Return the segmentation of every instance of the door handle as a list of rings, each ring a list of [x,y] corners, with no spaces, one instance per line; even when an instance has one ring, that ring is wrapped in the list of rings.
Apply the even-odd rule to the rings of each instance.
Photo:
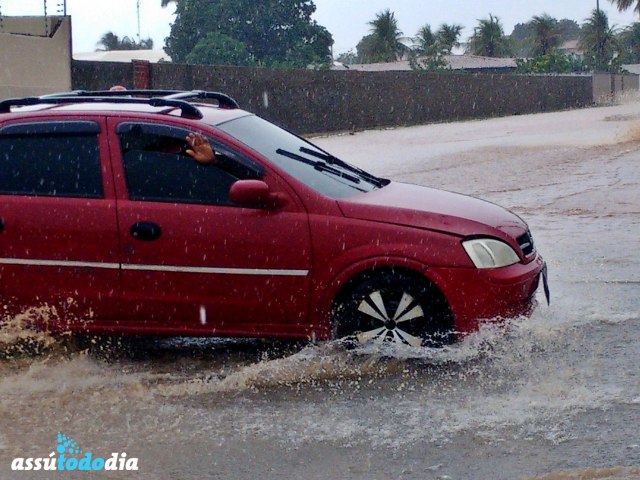
[[[0,217],[0,232],[1,234],[4,230],[5,228],[5,223],[4,219]]]
[[[149,222],[137,222],[131,226],[130,231],[131,236],[138,240],[145,241],[152,241],[158,239],[161,235],[161,227],[155,223]]]

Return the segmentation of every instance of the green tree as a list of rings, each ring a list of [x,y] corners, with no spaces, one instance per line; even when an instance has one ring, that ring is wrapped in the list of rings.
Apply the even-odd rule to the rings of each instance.
[[[635,64],[640,63],[640,23],[636,22],[626,28],[617,36],[622,54],[622,63],[626,63]]]
[[[530,22],[516,24],[509,38],[515,55],[519,57],[526,57],[532,55],[540,54],[540,51],[536,52],[536,41],[537,35],[534,21],[535,17]],[[555,22],[555,29],[558,36],[558,40],[556,48],[561,46],[565,41],[576,40],[580,37],[580,26],[574,20],[566,19],[562,19]],[[544,13],[541,17],[546,17]]]
[[[508,37],[506,37],[501,23],[498,17],[489,13],[489,18],[479,20],[478,26],[474,28],[474,33],[469,39],[467,47],[467,52],[477,55],[492,57],[505,57],[510,55],[512,51]]]
[[[463,26],[458,24],[442,24],[439,28],[436,34],[437,42],[445,54],[451,54],[452,49],[460,46],[459,38],[462,32]]]
[[[153,40],[150,38],[137,41],[125,35],[122,39],[111,31],[104,33],[97,44],[98,48],[95,50],[100,51],[123,50],[149,50],[153,48]]]
[[[316,8],[313,0],[263,0],[259,2],[252,0],[174,0],[176,7],[176,20],[172,26],[170,35],[166,40],[165,50],[175,62],[184,63],[191,52],[209,33],[222,34],[243,44],[259,65],[275,66],[305,67],[311,64],[328,64],[331,60],[331,48],[333,41],[331,34],[311,18]]]
[[[436,34],[432,30],[430,24],[424,24],[418,31],[415,37],[413,37],[414,46],[413,48],[414,52],[418,55],[427,55],[431,54],[437,42]]]
[[[534,28],[530,21],[525,23],[519,23],[515,25],[513,30],[509,37],[510,42],[514,53],[517,57],[526,57],[530,55],[534,45]]]
[[[615,3],[620,11],[623,11],[628,9],[633,6],[635,11],[639,13],[640,13],[640,0],[610,0],[611,3]]]
[[[562,42],[570,40],[575,40],[579,38],[581,30],[580,26],[575,20],[565,19],[558,20],[558,28],[560,36]]]
[[[616,35],[616,31],[614,27],[610,27],[607,14],[603,10],[594,9],[591,16],[582,24],[579,46],[585,53],[585,64],[598,71],[614,71],[619,69],[618,58],[620,51]]]
[[[407,47],[400,42],[403,33],[399,29],[397,20],[394,13],[388,9],[377,14],[375,19],[369,22],[371,29],[372,41],[370,54],[371,56],[371,63],[380,62],[392,62],[398,60],[407,51]]]
[[[420,71],[437,71],[447,69],[447,62],[444,55],[450,54],[453,47],[456,43],[462,27],[455,25],[450,26],[443,24],[437,32],[433,33],[431,26],[427,24],[420,28],[417,34],[413,39],[415,45],[409,56],[409,62],[412,69]]]
[[[566,54],[556,51],[529,59],[516,59],[517,68],[517,72],[527,74],[533,73],[537,74],[552,73],[562,73],[581,72],[586,70],[582,60],[575,56]]]
[[[363,37],[358,43],[356,47],[357,55],[358,60],[357,63],[373,63],[377,60],[374,60],[377,55],[375,45],[376,41],[372,33]]]
[[[536,54],[536,29],[533,18],[530,22],[516,24],[509,38],[515,55],[519,57],[525,57]],[[566,41],[579,39],[580,33],[580,26],[574,20],[566,19],[557,20],[555,28],[558,36],[557,48],[559,47]]]
[[[247,49],[245,44],[234,39],[226,35],[214,32],[209,34],[203,39],[199,41],[186,58],[187,63],[193,64],[232,65],[243,66],[252,66],[256,64],[255,60],[251,54]]]
[[[561,39],[558,27],[558,20],[545,13],[538,16],[534,16],[531,21],[534,33],[534,45],[531,53],[535,56],[543,56],[551,54],[559,46]]]
[[[119,49],[120,41],[119,37],[111,31],[104,33],[97,44],[98,48],[97,51],[104,51],[117,50]]]

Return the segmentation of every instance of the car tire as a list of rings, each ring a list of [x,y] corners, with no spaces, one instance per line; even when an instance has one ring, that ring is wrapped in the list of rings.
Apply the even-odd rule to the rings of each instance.
[[[393,271],[383,273],[367,274],[359,279],[335,302],[332,317],[335,338],[344,339],[351,345],[381,344],[385,342],[392,342],[417,348],[425,346],[434,347],[449,343],[455,340],[449,309],[442,295],[436,287],[415,275]]]

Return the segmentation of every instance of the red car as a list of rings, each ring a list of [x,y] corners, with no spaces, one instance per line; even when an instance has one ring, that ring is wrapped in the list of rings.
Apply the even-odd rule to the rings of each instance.
[[[530,313],[540,278],[547,272],[524,220],[491,203],[458,194],[382,179],[348,164],[299,137],[241,109],[231,98],[215,92],[122,91],[118,92],[78,92],[0,102],[0,295],[6,315],[46,304],[54,314],[36,319],[48,328],[100,334],[271,337],[321,340],[344,336],[362,342],[394,341],[416,347],[451,341],[477,329],[480,321]],[[214,149],[218,163],[203,166],[185,154],[185,137],[192,132],[202,133]]]

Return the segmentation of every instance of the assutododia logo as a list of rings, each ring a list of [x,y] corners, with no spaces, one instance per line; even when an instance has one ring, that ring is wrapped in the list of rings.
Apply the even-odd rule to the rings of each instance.
[[[86,452],[79,448],[75,441],[70,437],[58,432],[57,437],[57,446],[54,452],[50,453],[48,457],[38,458],[26,458],[18,457],[13,459],[11,467],[15,471],[36,471],[40,470],[51,471],[138,471],[138,458],[128,457],[126,453],[113,453],[105,458],[95,455],[91,452]]]

